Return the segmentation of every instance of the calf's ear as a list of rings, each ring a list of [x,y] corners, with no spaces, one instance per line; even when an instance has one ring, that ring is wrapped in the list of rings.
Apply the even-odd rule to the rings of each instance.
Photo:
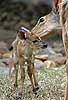
[[[13,46],[10,46],[9,49],[9,51],[12,51],[13,50]]]

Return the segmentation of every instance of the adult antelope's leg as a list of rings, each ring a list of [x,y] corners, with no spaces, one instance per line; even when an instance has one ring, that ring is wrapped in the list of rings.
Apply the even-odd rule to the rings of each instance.
[[[65,95],[65,99],[63,100],[68,100],[68,60],[67,58],[66,65],[66,73],[67,75],[66,80],[66,84]]]

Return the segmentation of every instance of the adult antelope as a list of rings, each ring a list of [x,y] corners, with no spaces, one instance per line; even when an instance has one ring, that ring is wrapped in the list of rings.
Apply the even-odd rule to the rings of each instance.
[[[65,50],[67,59],[66,62],[66,75],[67,73],[66,77],[67,75],[66,82],[65,96],[64,100],[68,100],[68,0],[53,0],[53,11],[55,8],[57,12],[58,10],[58,13],[52,11],[51,13],[45,16],[41,17],[36,25],[32,30],[32,32],[34,32],[43,38],[44,35],[44,39],[48,34],[49,37],[50,34],[54,34],[54,32],[58,30],[60,27],[60,32],[62,32],[62,36]]]
[[[66,59],[67,57],[66,62],[66,72],[67,76],[66,81],[66,86],[65,95],[65,99],[63,100],[68,100],[68,0],[61,0],[63,1],[59,3],[59,8],[60,22],[62,30],[62,36],[65,50],[66,54]]]

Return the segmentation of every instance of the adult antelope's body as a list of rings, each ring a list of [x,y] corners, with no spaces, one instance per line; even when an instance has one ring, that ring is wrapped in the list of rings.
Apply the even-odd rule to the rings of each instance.
[[[52,2],[54,3],[53,8],[54,6],[57,10],[58,7],[58,11],[59,15],[57,17],[57,13],[55,14],[52,12],[49,14],[43,17],[41,17],[36,25],[32,30],[32,32],[34,32],[40,36],[42,37],[45,36],[46,38],[46,35],[54,33],[54,32],[51,31],[58,29],[56,30],[60,29],[58,27],[60,27],[61,32],[62,30],[62,36],[65,50],[67,59],[66,62],[66,72],[67,76],[66,81],[66,87],[65,96],[64,100],[68,100],[68,0],[52,0],[56,2]],[[58,21],[57,19],[58,17]]]
[[[62,0],[62,2],[60,2],[59,7],[59,12],[60,18],[60,22],[62,29],[62,36],[65,50],[66,54],[66,59],[67,57],[66,64],[66,72],[67,76],[66,81],[66,87],[65,96],[65,100],[68,100],[68,0]]]

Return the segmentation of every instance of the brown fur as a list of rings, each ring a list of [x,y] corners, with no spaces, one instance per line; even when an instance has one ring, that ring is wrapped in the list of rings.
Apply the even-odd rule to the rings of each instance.
[[[57,11],[58,11],[58,5],[61,0],[52,0],[53,8],[54,9]]]
[[[66,63],[66,78],[67,76],[66,80],[66,84],[65,95],[64,100],[68,100],[68,10],[67,5],[68,7],[68,0],[66,5],[64,2],[66,2],[66,0],[53,0],[53,5],[54,3],[53,8],[55,7],[57,9],[56,12],[58,10],[59,14],[59,17],[57,18],[60,18],[60,22],[62,31],[62,36],[65,50],[66,56],[66,60],[67,58]],[[51,31],[56,28],[54,27],[55,25],[52,27],[54,28],[49,31],[51,32],[46,32],[47,28],[50,29],[50,26],[47,26],[51,24],[51,21],[48,25],[47,22],[48,20],[49,22],[49,18],[54,15],[52,13],[51,11],[51,13],[45,16],[41,17],[42,19],[43,17],[43,22],[40,22],[40,19],[38,22],[32,30],[32,32],[37,33],[35,34],[39,34],[39,36],[43,37],[44,35],[46,39],[47,34],[49,37],[50,33],[51,35],[55,33]],[[58,9],[57,8],[58,6]]]
[[[62,29],[62,36],[65,50],[66,54],[66,59],[67,57],[66,64],[66,75],[67,73],[66,83],[65,96],[64,100],[68,100],[68,32],[67,34],[68,30],[67,32],[68,26],[68,7],[66,10],[66,6],[68,6],[68,1],[67,4],[62,1],[64,0],[60,1],[59,6],[59,12],[60,18],[60,22]]]
[[[24,66],[26,61],[27,63],[27,67],[28,75],[30,79],[32,86],[33,90],[36,90],[36,86],[38,86],[38,83],[35,76],[35,71],[34,64],[34,60],[33,49],[34,51],[33,46],[34,48],[32,41],[31,43],[31,38],[30,40],[28,39],[25,40],[24,34],[23,36],[22,33],[18,33],[18,35],[20,39],[17,44],[16,47],[16,53],[17,59],[17,63],[16,62],[14,66],[15,70],[16,73],[14,74],[16,75],[15,80],[15,86],[17,86],[17,80],[18,74],[18,70],[17,66],[18,68],[17,64],[18,63],[20,66],[21,75],[21,79],[22,83],[21,81],[22,85],[21,83],[22,88],[23,88],[25,76],[25,69]]]

